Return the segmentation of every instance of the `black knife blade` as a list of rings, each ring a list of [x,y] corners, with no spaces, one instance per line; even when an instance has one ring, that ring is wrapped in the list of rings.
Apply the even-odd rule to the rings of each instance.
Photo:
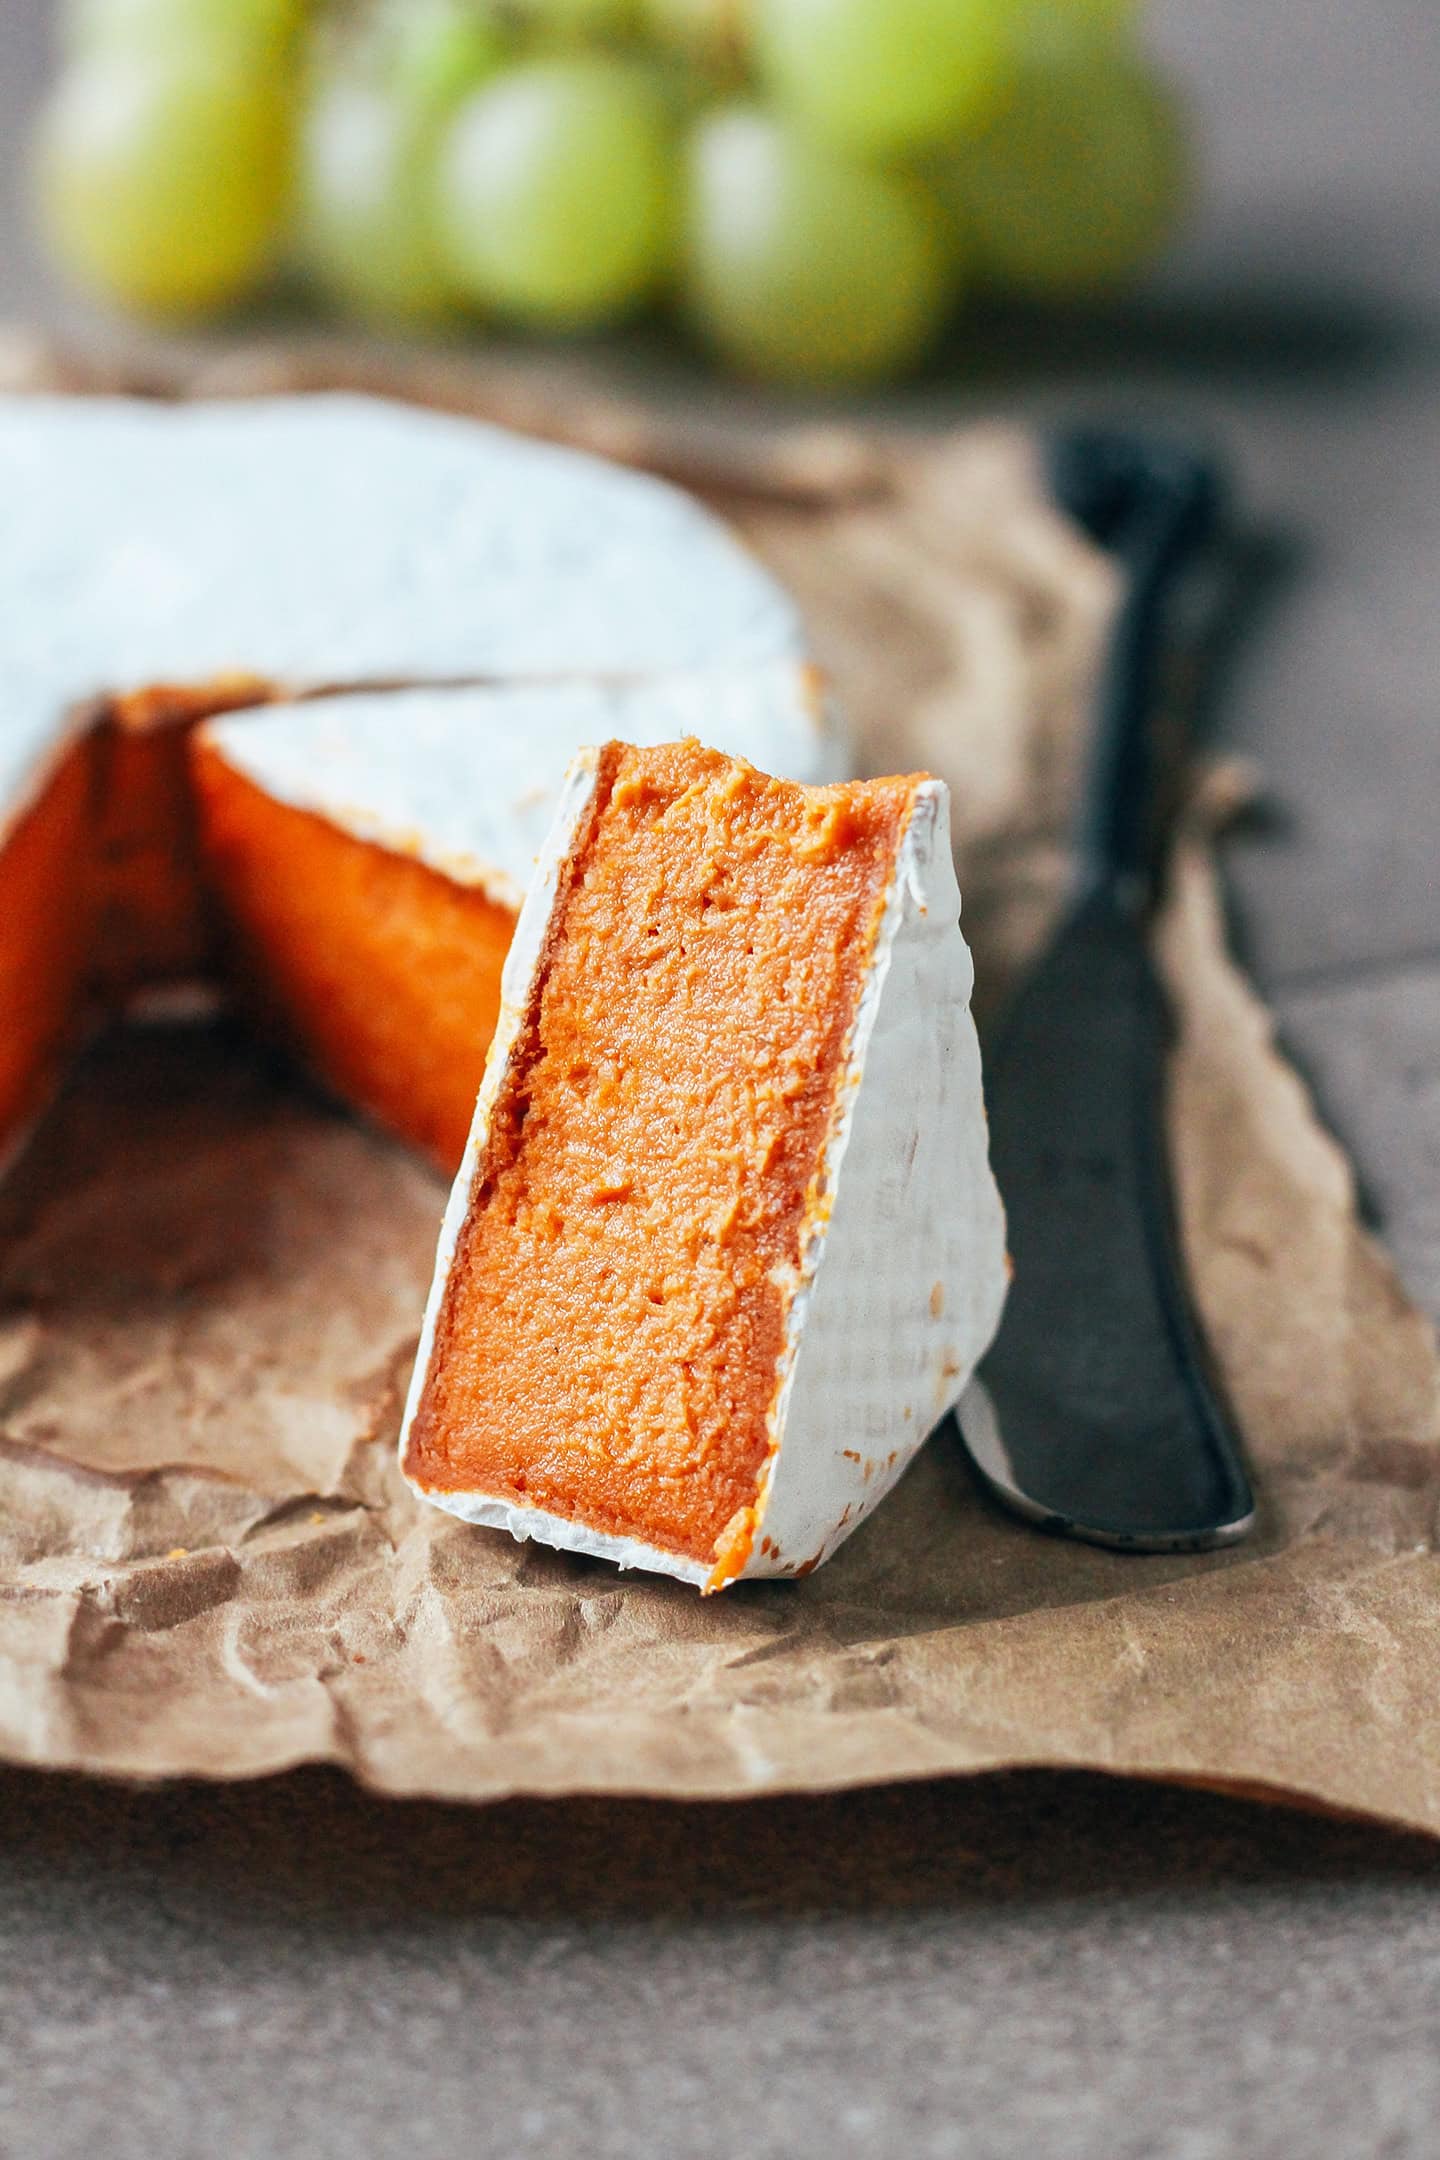
[[[1196,1549],[1235,1540],[1251,1526],[1255,1506],[1236,1430],[1189,1295],[1176,1225],[1166,1126],[1166,1063],[1171,1034],[1169,1004],[1150,957],[1148,927],[1164,861],[1163,798],[1167,771],[1157,741],[1165,612],[1177,579],[1213,532],[1219,499],[1216,476],[1208,461],[1168,444],[1090,429],[1061,439],[1054,466],[1060,499],[1126,564],[1129,586],[1112,634],[1078,839],[1080,871],[1075,898],[1045,953],[1021,986],[987,1069],[992,1159],[1006,1207],[1014,1277],[999,1335],[956,1413],[962,1437],[980,1473],[999,1498],[1034,1522],[1097,1543],[1143,1551]]]

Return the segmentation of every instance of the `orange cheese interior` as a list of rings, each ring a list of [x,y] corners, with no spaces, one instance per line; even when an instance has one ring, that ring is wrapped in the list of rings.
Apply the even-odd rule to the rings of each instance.
[[[226,926],[227,948],[262,1015],[330,1086],[453,1171],[461,1159],[499,1006],[501,972],[515,923],[514,911],[418,861],[358,840],[320,816],[275,801],[201,740],[193,746],[202,856]]]
[[[453,1171],[460,1159],[499,1006],[500,977],[515,911],[403,854],[360,842],[319,818],[269,799],[191,730],[196,720],[262,699],[263,685],[229,680],[201,689],[164,688],[111,702],[79,736],[0,842],[0,1154],[42,1104],[72,1042],[88,1020],[119,1008],[139,989],[231,972],[243,994],[334,1090]]]
[[[78,1022],[96,922],[96,893],[85,871],[90,841],[93,761],[90,743],[81,741],[64,755],[35,799],[24,810],[0,853],[0,1158],[44,1101]]]
[[[191,980],[214,969],[215,941],[198,851],[188,765],[188,732],[196,720],[263,701],[267,688],[253,678],[233,677],[198,688],[160,686],[110,701],[91,737],[95,771],[89,869],[98,887],[99,920],[92,969],[95,987],[106,1002],[116,1002],[152,983]]]
[[[897,779],[815,790],[781,782],[690,743],[642,751],[611,744],[602,755],[593,803],[561,879],[534,993],[496,1103],[441,1310],[406,1467],[429,1490],[484,1493],[725,1568],[741,1564],[766,1466],[792,1277],[823,1196],[821,1170],[841,1069],[914,783]]]

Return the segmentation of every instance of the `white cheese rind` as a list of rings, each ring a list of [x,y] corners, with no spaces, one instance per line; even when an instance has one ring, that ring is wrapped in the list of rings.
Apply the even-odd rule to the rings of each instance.
[[[816,1219],[789,1311],[769,1470],[752,1548],[740,1578],[804,1573],[827,1557],[890,1490],[934,1427],[955,1403],[997,1328],[1008,1282],[1003,1211],[989,1164],[978,1040],[970,1007],[974,968],[959,925],[960,901],[950,850],[948,789],[939,781],[920,785],[898,855],[837,1094],[838,1113],[826,1150]]]
[[[139,399],[5,397],[0,408],[0,838],[52,764],[68,714],[93,697],[248,674],[286,689],[575,673],[646,673],[756,664],[800,654],[804,644],[793,605],[759,564],[701,505],[651,477],[478,423],[348,395],[170,405]]]
[[[627,681],[564,681],[350,695],[255,708],[208,723],[203,734],[229,765],[274,799],[323,817],[365,841],[414,857],[461,883],[480,886],[498,904],[518,908],[552,823],[567,766],[581,748],[613,739],[651,746],[693,735],[782,777],[817,784],[847,777],[850,748],[837,714],[809,665],[787,659],[749,668],[715,669]]]
[[[411,1479],[412,1489],[431,1504],[474,1526],[506,1531],[518,1542],[533,1542],[609,1562],[621,1568],[663,1573],[702,1589],[708,1584],[712,1571],[708,1566],[652,1546],[642,1540],[613,1536],[539,1508],[522,1506],[477,1493],[457,1493],[426,1489]]]
[[[989,1165],[978,1043],[969,1002],[974,970],[959,925],[959,895],[949,850],[948,792],[940,781],[918,786],[893,872],[842,1070],[809,1235],[791,1294],[771,1422],[772,1448],[750,1551],[733,1580],[802,1574],[829,1556],[883,1498],[962,1390],[998,1326],[1007,1280],[1003,1213]],[[450,1194],[399,1444],[401,1471],[434,1350],[435,1330],[494,1108],[538,980],[558,882],[585,821],[596,784],[593,754],[573,766],[518,924],[504,973],[501,1019],[491,1049],[466,1153]],[[701,1585],[711,1580],[711,1568],[637,1539],[620,1539],[483,1492],[437,1492],[410,1478],[418,1495],[471,1523]]]

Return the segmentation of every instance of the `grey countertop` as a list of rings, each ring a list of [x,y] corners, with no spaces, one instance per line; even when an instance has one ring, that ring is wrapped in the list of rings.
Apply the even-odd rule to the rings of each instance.
[[[628,2154],[886,2154],[1347,2160],[1440,2152],[1440,1849],[1300,1814],[1090,1778],[1032,1776],[733,1808],[517,1804],[478,1813],[381,1803],[320,1772],[243,1790],[134,1793],[0,1773],[0,2153],[5,2160],[277,2155]],[[1156,39],[1200,101],[1208,196],[1189,245],[1161,286],[1106,331],[1066,331],[1016,379],[977,350],[957,387],[904,400],[902,411],[1146,409],[1198,419],[1233,451],[1258,523],[1273,535],[1265,603],[1228,692],[1228,737],[1264,764],[1278,808],[1266,831],[1230,851],[1239,937],[1324,1108],[1355,1154],[1368,1201],[1416,1296],[1440,1312],[1440,934],[1434,825],[1440,793],[1440,19],[1431,0],[1160,0]],[[0,129],[8,155],[39,80],[45,0],[5,0],[0,15]],[[12,191],[0,197],[0,297],[8,314],[52,307]]]

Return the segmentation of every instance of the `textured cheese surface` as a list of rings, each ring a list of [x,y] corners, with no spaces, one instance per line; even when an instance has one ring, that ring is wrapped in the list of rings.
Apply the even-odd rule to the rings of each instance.
[[[734,1579],[802,1574],[826,1558],[883,1498],[961,1392],[997,1328],[1007,1281],[1003,1211],[989,1166],[978,1042],[969,1003],[974,971],[959,925],[959,898],[949,846],[948,792],[941,782],[920,784],[898,854],[844,1064],[838,1073],[822,1191],[792,1291],[771,1419],[772,1450],[749,1552]],[[538,979],[558,881],[593,794],[596,763],[587,755],[569,773],[506,961],[501,1014],[465,1155],[451,1193],[399,1443],[401,1467],[435,1344],[435,1331],[491,1118]],[[636,1539],[618,1538],[484,1492],[432,1492],[412,1480],[419,1494],[464,1521],[703,1585],[709,1569]]]
[[[252,709],[209,723],[205,733],[229,764],[276,799],[325,816],[357,836],[413,855],[457,879],[484,886],[493,898],[517,908],[555,814],[566,769],[580,749],[614,738],[651,746],[691,735],[782,777],[814,783],[843,779],[850,769],[844,736],[809,667],[789,661],[729,671],[709,670],[628,683],[560,682],[344,696]]]
[[[51,750],[67,710],[92,696],[245,673],[288,687],[586,672],[624,674],[764,663],[802,650],[794,608],[758,563],[702,507],[655,479],[483,425],[353,396],[170,405],[136,399],[0,398],[0,823]]]

